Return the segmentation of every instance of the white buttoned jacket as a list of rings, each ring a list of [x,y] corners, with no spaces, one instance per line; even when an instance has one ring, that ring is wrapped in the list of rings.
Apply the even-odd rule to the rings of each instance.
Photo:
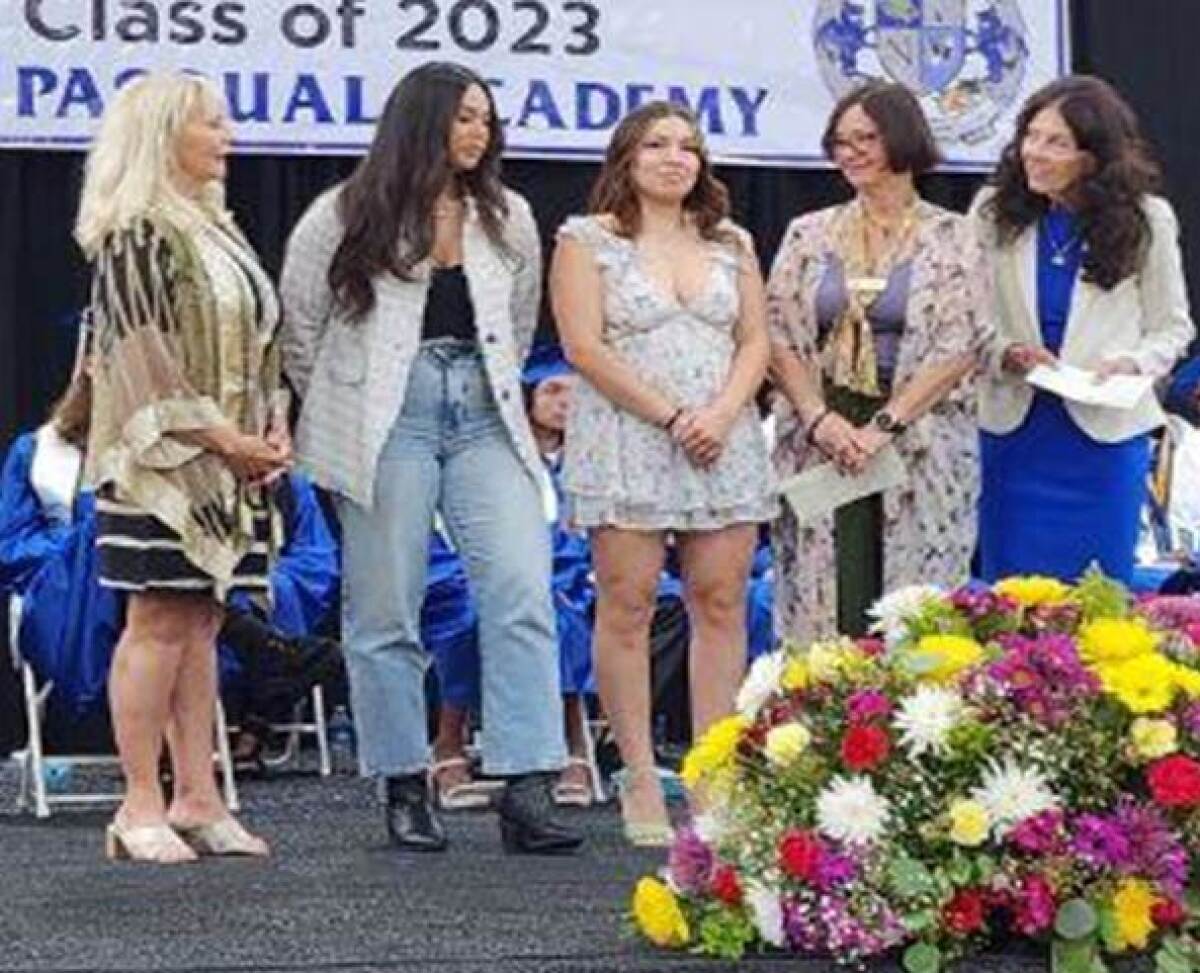
[[[376,304],[363,319],[351,322],[336,304],[328,282],[329,267],[343,234],[336,187],[316,199],[294,229],[288,243],[280,285],[284,315],[280,338],[283,368],[303,401],[295,442],[297,462],[315,482],[368,508],[373,505],[378,457],[403,404],[410,368],[418,353],[431,266],[427,260],[415,267],[412,281],[385,275],[374,280]],[[540,483],[542,465],[523,405],[520,382],[521,369],[536,330],[541,288],[541,253],[536,224],[526,199],[506,190],[509,212],[504,233],[509,250],[495,246],[482,228],[474,201],[468,197],[463,230],[463,261],[487,377],[513,446],[530,476]]]

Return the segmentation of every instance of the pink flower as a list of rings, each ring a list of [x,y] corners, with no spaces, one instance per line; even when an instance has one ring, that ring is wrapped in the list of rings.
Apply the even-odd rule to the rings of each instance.
[[[854,693],[848,698],[846,706],[849,719],[853,723],[865,723],[875,719],[882,719],[890,715],[892,708],[891,702],[885,694],[878,690],[861,690]]]
[[[1013,898],[1012,906],[1014,911],[1013,923],[1018,932],[1027,936],[1034,936],[1048,929],[1054,921],[1057,909],[1054,890],[1049,881],[1041,874],[1031,874],[1023,877]]]

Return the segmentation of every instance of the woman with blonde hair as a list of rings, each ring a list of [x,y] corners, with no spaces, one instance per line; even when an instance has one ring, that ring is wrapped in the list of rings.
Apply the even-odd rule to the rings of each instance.
[[[613,135],[591,202],[592,216],[572,218],[561,228],[551,282],[554,309],[565,352],[582,377],[565,439],[564,484],[574,525],[590,529],[598,592],[594,644],[599,690],[628,771],[621,797],[626,836],[634,845],[665,845],[671,836],[651,748],[648,636],[669,533],[679,549],[692,635],[690,651],[693,732],[696,736],[731,710],[746,658],[745,591],[759,523],[773,518],[777,507],[765,441],[752,400],[764,376],[768,352],[762,283],[752,244],[728,219],[728,194],[712,172],[696,120],[685,107],[656,101],[628,115]]]
[[[134,80],[110,103],[88,159],[75,236],[93,266],[91,306],[95,329],[92,363],[93,405],[84,478],[97,489],[97,543],[101,584],[128,594],[127,622],[115,651],[109,693],[116,739],[126,781],[125,797],[106,833],[108,857],[162,863],[192,862],[200,854],[267,854],[267,845],[241,827],[222,805],[212,773],[213,721],[216,696],[215,643],[225,596],[233,587],[267,593],[274,521],[265,485],[285,470],[291,459],[273,343],[279,307],[270,282],[222,203],[230,134],[223,103],[206,82],[192,76],[164,73]],[[165,736],[169,739],[175,789],[168,809],[158,781],[158,763]]]

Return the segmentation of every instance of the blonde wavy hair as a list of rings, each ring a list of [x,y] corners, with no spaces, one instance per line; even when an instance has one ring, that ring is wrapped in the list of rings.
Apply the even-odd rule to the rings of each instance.
[[[195,111],[224,106],[220,95],[206,79],[184,73],[151,73],[126,84],[110,102],[88,156],[75,231],[76,240],[89,258],[96,253],[107,234],[127,227],[153,210],[165,211],[186,223],[190,219],[225,220],[223,183],[208,183],[200,199],[190,197],[180,190],[177,180],[176,144],[181,131]]]

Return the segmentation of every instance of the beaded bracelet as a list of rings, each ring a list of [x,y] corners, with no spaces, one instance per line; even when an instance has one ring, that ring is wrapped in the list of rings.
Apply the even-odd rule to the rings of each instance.
[[[810,445],[814,445],[814,439],[817,429],[824,420],[830,415],[832,410],[826,406],[810,423],[805,433],[805,441]]]

